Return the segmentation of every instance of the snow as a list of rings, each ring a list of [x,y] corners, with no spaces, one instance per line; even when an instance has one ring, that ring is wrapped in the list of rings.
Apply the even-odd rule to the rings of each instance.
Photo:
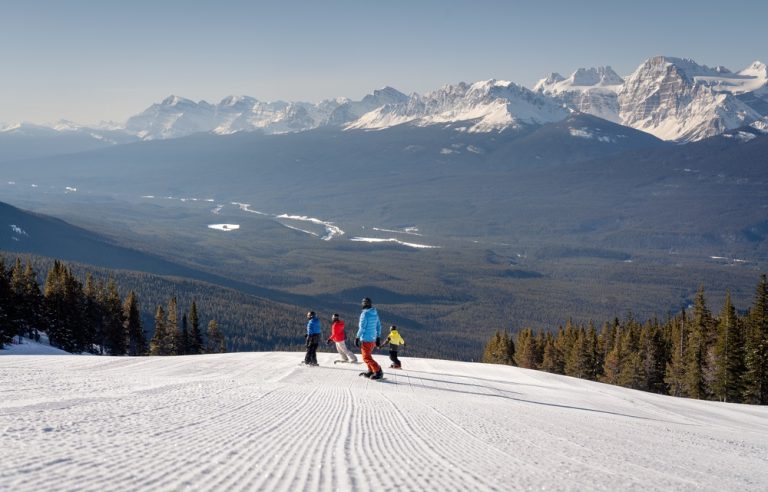
[[[5,346],[5,349],[0,350],[0,355],[70,355],[70,354],[60,349],[54,347],[48,344],[48,340],[46,334],[41,334],[41,343],[27,338],[22,338],[22,343],[18,344],[18,337],[14,337],[14,343]],[[2,476],[0,471],[0,482],[1,484]]]
[[[237,202],[231,202],[231,204],[239,207],[242,211],[259,215],[268,215],[266,213],[254,210],[250,208],[251,205],[249,204]]]
[[[393,243],[413,248],[420,249],[439,249],[439,246],[434,246],[422,244],[401,241],[395,238],[382,238],[360,237],[354,237],[349,240],[357,242],[382,243]]]
[[[17,491],[62,490],[470,490],[763,490],[768,480],[768,408],[678,399],[512,367],[402,357],[404,371],[385,371],[385,381],[368,381],[357,376],[364,366],[332,366],[335,354],[319,353],[320,368],[299,368],[300,353],[238,353],[216,355],[151,358],[16,355],[0,357],[0,380],[7,382],[0,390],[0,489]]]
[[[372,227],[372,230],[383,232],[397,233],[401,234],[405,234],[419,236],[423,236],[418,231],[420,230],[416,227],[406,227],[401,230],[389,229],[384,228]]]
[[[240,225],[236,224],[211,224],[207,226],[210,230],[211,229],[222,231],[229,232],[240,229]]]
[[[11,224],[10,227],[13,234],[20,235],[28,236],[27,232],[25,231],[20,227],[14,224]]]
[[[508,128],[516,128],[522,125],[537,124],[559,121],[565,118],[569,113],[553,100],[511,82],[492,79],[471,84],[463,83],[448,85],[425,95],[413,94],[407,100],[397,104],[387,104],[365,114],[357,120],[346,125],[345,129],[379,130],[406,123],[422,126],[468,121],[474,123],[464,130],[470,133],[498,131]]]
[[[337,237],[344,235],[345,233],[342,229],[330,222],[302,215],[290,215],[286,213],[274,216],[279,219],[309,222],[314,224],[321,225],[326,229],[326,235],[321,238],[324,240],[329,241]],[[318,236],[317,234],[302,230],[302,232],[306,232]],[[301,230],[284,224],[287,227],[294,229]]]
[[[570,135],[574,137],[588,139],[595,139],[600,142],[605,143],[611,143],[615,140],[609,136],[605,135],[595,135],[590,129],[586,127],[578,128],[574,128],[570,127],[569,130]]]

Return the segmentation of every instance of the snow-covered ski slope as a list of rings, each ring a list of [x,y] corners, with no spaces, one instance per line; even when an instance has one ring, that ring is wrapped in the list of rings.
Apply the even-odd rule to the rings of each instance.
[[[0,355],[0,490],[25,491],[60,490],[441,490],[766,490],[768,479],[768,408],[678,399],[512,367],[420,359],[403,358],[404,371],[385,370],[386,381],[369,381],[357,376],[363,365],[332,364],[335,354],[319,354],[320,368],[299,367],[300,353],[239,353],[216,355],[154,358]]]

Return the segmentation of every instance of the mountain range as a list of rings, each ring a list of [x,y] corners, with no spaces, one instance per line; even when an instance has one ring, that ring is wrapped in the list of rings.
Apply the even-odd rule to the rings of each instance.
[[[768,67],[759,61],[736,73],[720,66],[711,68],[688,59],[657,56],[644,61],[632,74],[622,77],[609,67],[578,69],[568,77],[553,73],[539,81],[532,90],[512,82],[493,80],[447,85],[423,95],[415,93],[408,95],[388,86],[377,90],[358,101],[342,98],[326,100],[319,103],[278,101],[266,102],[247,96],[228,96],[218,103],[200,102],[173,95],[130,118],[123,124],[110,124],[93,128],[62,121],[48,128],[26,124],[8,126],[0,132],[0,141],[14,141],[34,135],[67,135],[87,140],[92,147],[142,140],[172,139],[203,132],[222,135],[243,132],[274,134],[299,132],[325,127],[348,129],[378,130],[404,124],[416,126],[451,125],[455,131],[484,133],[523,128],[562,121],[575,112],[588,114],[651,134],[663,140],[679,142],[697,141],[744,126],[750,126],[761,131],[768,131]]]

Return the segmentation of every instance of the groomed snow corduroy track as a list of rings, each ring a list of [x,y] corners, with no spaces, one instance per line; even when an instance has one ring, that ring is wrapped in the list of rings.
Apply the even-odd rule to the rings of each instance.
[[[764,490],[768,481],[768,408],[671,398],[517,368],[421,359],[403,359],[406,371],[385,370],[387,379],[378,383],[357,377],[364,365],[332,365],[333,354],[319,354],[321,368],[298,367],[303,353],[241,353],[217,355],[156,358],[9,355],[0,358],[0,490],[352,490]]]

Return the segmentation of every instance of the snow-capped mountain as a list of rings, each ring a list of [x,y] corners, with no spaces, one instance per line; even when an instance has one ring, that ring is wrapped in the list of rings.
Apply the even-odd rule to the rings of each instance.
[[[406,104],[409,98],[401,92],[391,87],[385,87],[365,96],[361,101],[357,101],[344,100],[331,114],[327,122],[330,125],[343,125],[357,120],[365,114],[384,106],[394,106]]]
[[[575,71],[570,77],[566,78],[557,73],[553,73],[538,82],[534,87],[534,91],[551,97],[559,101],[566,106],[580,112],[590,114],[614,122],[619,123],[619,107],[617,94],[625,81],[609,66],[603,67],[585,69],[581,68]]]
[[[697,64],[691,60],[658,56],[647,60],[627,79],[618,96],[622,124],[651,133],[662,139],[684,141],[700,140],[753,122],[764,116],[736,96],[763,87],[768,79],[753,75],[734,74],[722,67],[711,68]]]
[[[555,101],[514,83],[492,79],[471,84],[461,83],[454,85],[447,85],[436,91],[423,95],[413,94],[407,100],[397,104],[388,104],[366,114],[346,127],[352,129],[381,129],[405,123],[409,123],[421,126],[450,123],[467,122],[467,126],[458,127],[470,132],[485,132],[519,127],[524,125],[548,123],[563,120],[570,112]]]
[[[534,90],[563,102],[567,107],[650,133],[664,140],[683,141],[696,141],[757,122],[768,114],[768,68],[758,61],[736,74],[723,67],[710,68],[688,59],[658,56],[647,60],[624,80],[608,67],[577,70],[567,79],[554,72],[537,83]]]
[[[122,143],[137,138],[146,140],[175,138],[202,132],[220,134],[257,131],[269,134],[299,132],[326,126],[349,129],[383,129],[407,123],[418,126],[451,124],[458,131],[487,132],[562,121],[570,112],[585,113],[646,132],[665,140],[685,142],[699,140],[748,125],[762,130],[768,123],[768,66],[758,61],[737,73],[720,66],[711,68],[687,59],[658,56],[646,60],[629,76],[622,78],[610,66],[578,69],[568,77],[553,73],[538,82],[532,91],[512,82],[493,80],[447,85],[430,93],[406,95],[390,86],[376,90],[357,101],[342,97],[325,100],[319,103],[278,101],[266,102],[246,95],[225,97],[218,103],[199,102],[173,95],[128,119],[125,125],[106,124],[93,129],[65,121],[48,127],[60,133],[82,133],[109,143]],[[11,126],[2,131],[30,132],[29,128]]]
[[[144,139],[159,139],[174,138],[200,132],[212,132],[218,134],[227,134],[246,131],[260,131],[270,134],[303,131],[327,125],[339,126],[355,120],[367,112],[387,104],[396,104],[408,99],[406,95],[387,87],[366,96],[359,102],[343,98],[322,101],[318,104],[280,101],[266,102],[247,96],[228,96],[216,105],[203,101],[197,102],[175,96],[169,97],[128,120],[126,130]]]

